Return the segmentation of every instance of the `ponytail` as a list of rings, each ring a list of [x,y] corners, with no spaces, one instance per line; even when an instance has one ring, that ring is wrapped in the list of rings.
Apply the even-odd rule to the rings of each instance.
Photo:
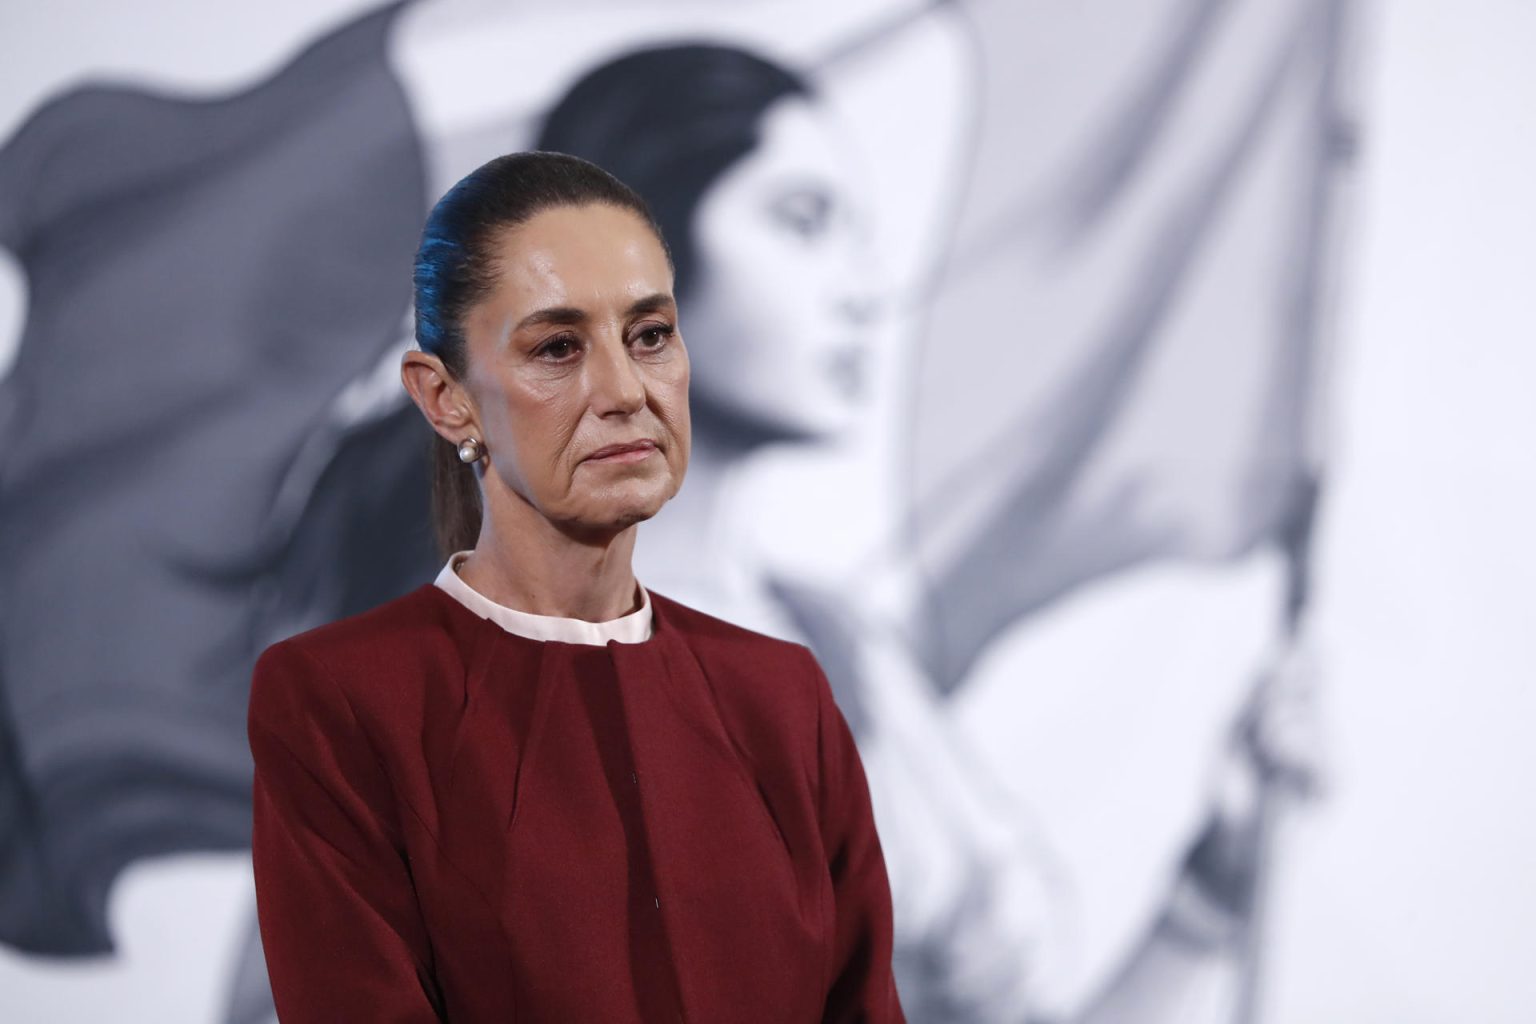
[[[481,530],[482,514],[480,490],[472,464],[466,464],[459,459],[456,446],[446,438],[434,433],[431,438],[432,484],[432,513],[435,535],[441,559],[445,560],[455,552],[474,548]]]

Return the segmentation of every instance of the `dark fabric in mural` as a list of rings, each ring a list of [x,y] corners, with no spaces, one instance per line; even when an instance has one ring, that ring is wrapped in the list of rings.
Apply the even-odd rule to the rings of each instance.
[[[432,566],[421,459],[368,458],[373,441],[425,453],[423,428],[404,419],[359,423],[333,404],[339,392],[398,342],[407,305],[404,281],[424,205],[423,169],[403,97],[381,58],[393,7],[355,22],[314,44],[271,80],[234,97],[203,103],[108,86],[79,89],[39,109],[0,153],[0,240],[18,256],[30,286],[30,311],[14,369],[0,391],[0,428],[11,441],[0,458],[0,681],[4,696],[0,835],[0,940],[26,951],[73,955],[111,950],[103,907],[112,878],[134,858],[187,849],[241,849],[250,842],[250,768],[244,725],[253,656],[280,634],[372,604],[422,581]],[[347,562],[318,556],[340,542]]]

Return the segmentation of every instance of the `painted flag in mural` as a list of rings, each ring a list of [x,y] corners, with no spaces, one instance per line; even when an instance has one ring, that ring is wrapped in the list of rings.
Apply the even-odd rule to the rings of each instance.
[[[104,910],[110,883],[132,859],[173,851],[248,848],[250,767],[244,728],[251,662],[264,645],[288,633],[375,603],[428,579],[435,560],[427,520],[424,425],[418,416],[360,419],[369,405],[354,383],[399,347],[409,297],[404,288],[424,206],[422,161],[400,89],[382,58],[392,10],[379,11],[319,40],[269,81],[227,99],[189,100],[112,86],[76,89],[42,106],[0,150],[0,241],[23,267],[30,292],[27,320],[12,370],[0,385],[0,908],[0,941],[26,951],[65,955],[111,950]]]
[[[1001,629],[1090,581],[1149,559],[1227,559],[1304,531],[1318,475],[1319,290],[1328,266],[1332,194],[1341,151],[1338,73],[1348,0],[1289,2],[1183,0],[1133,5],[1097,3],[1051,7],[974,0],[957,6],[974,28],[981,98],[968,181],[934,295],[916,385],[912,539],[930,590],[918,627],[935,680],[952,690]]]
[[[1334,264],[1338,185],[1347,143],[1340,66],[1348,56],[1349,0],[1177,0],[1148,4],[1041,5],[975,1],[954,6],[972,28],[979,99],[970,164],[946,256],[939,267],[914,383],[911,514],[902,542],[921,582],[909,629],[938,688],[958,698],[1015,625],[1037,622],[1086,591],[1101,599],[1115,578],[1156,563],[1221,565],[1270,549],[1285,563],[1289,592],[1276,606],[1277,641],[1305,595],[1307,543],[1321,478],[1326,285]],[[1054,662],[1055,675],[1022,674],[1013,685],[1057,695],[1022,706],[1103,700],[1056,749],[1088,749],[1089,756],[1023,758],[1034,778],[1009,780],[1024,792],[1050,790],[1049,772],[1068,774],[1053,836],[1073,878],[1082,954],[1041,999],[1061,1014],[1095,1020],[1189,1020],[1240,1013],[1242,980],[1197,1018],[1185,1003],[1157,1010],[1159,995],[1190,986],[1192,973],[1178,968],[1148,979],[1166,923],[1193,904],[1228,922],[1209,931],[1252,977],[1259,815],[1224,821],[1209,803],[1213,765],[1191,758],[1183,775],[1131,754],[1135,731],[1164,733],[1164,745],[1220,749],[1257,693],[1262,665],[1215,683],[1189,705],[1161,705],[1137,722],[1117,723],[1166,666],[1118,663],[1119,689],[1081,685],[1105,666],[1091,658]],[[1040,731],[1000,725],[1016,744],[1040,740]],[[1118,637],[1102,634],[1088,642],[1112,648]]]

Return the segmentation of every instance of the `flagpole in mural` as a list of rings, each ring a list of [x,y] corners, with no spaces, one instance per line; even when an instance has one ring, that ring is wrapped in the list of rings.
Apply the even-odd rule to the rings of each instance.
[[[1241,965],[1234,1002],[1236,1024],[1258,1024],[1263,1015],[1264,951],[1280,836],[1288,810],[1297,797],[1315,797],[1326,783],[1326,749],[1318,728],[1317,692],[1319,668],[1311,641],[1318,523],[1332,445],[1337,302],[1343,250],[1351,213],[1348,201],[1361,130],[1356,92],[1360,60],[1360,12],[1355,3],[1338,3],[1327,8],[1323,42],[1316,48],[1323,65],[1315,101],[1320,144],[1333,159],[1320,162],[1315,171],[1308,243],[1310,273],[1300,275],[1296,334],[1310,340],[1314,352],[1311,373],[1311,399],[1306,408],[1310,486],[1305,488],[1292,532],[1283,539],[1290,573],[1283,629],[1286,650],[1279,672],[1289,669],[1301,677],[1288,676],[1277,685],[1299,687],[1278,697],[1311,703],[1302,713],[1302,723],[1312,728],[1312,735],[1271,737],[1249,734],[1259,767],[1260,786],[1255,808],[1255,853],[1250,885],[1243,902],[1249,910],[1240,935]],[[1249,719],[1251,730],[1263,731],[1266,721],[1262,713]],[[1276,695],[1259,692],[1256,705]],[[1283,721],[1284,711],[1268,720]]]

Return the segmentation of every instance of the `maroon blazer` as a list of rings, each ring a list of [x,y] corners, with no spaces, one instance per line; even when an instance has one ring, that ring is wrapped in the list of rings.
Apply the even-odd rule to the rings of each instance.
[[[652,593],[653,635],[642,643],[597,646],[528,639],[481,618],[432,584],[401,598],[270,646],[255,664],[248,733],[255,764],[253,854],[260,929],[277,1009],[284,1023],[535,1022],[904,1022],[893,978],[891,897],[861,762],[823,672],[807,648],[743,629]]]

